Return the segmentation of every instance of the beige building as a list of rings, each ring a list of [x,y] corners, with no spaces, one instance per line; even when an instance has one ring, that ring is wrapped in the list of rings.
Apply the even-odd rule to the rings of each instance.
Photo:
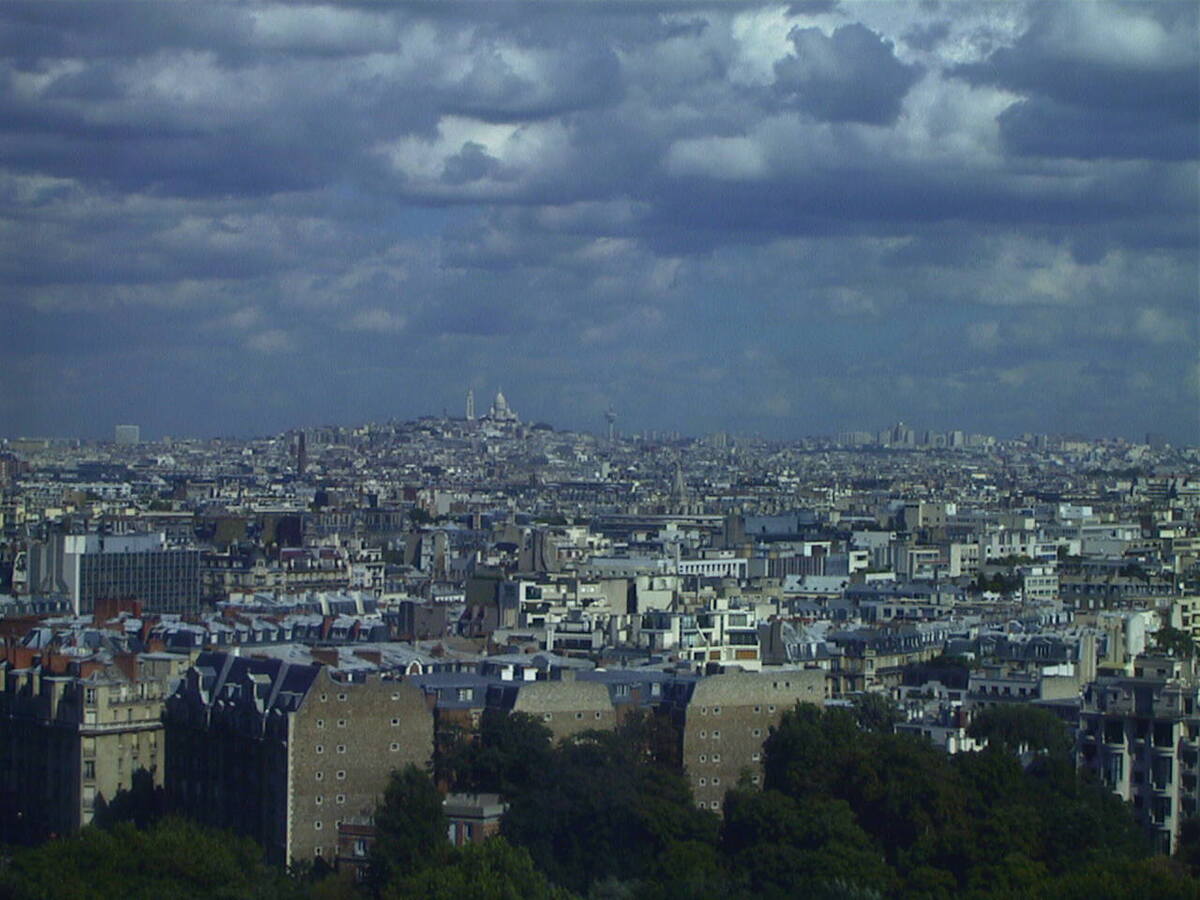
[[[762,747],[772,727],[778,724],[784,712],[800,702],[822,704],[826,696],[826,673],[819,669],[795,669],[766,672],[744,672],[721,674],[672,684],[669,689],[675,704],[675,721],[681,737],[681,757],[685,776],[691,785],[697,806],[719,812],[727,790],[736,787],[743,772],[747,772],[755,783],[760,783],[762,774]]]
[[[147,772],[154,786],[162,786],[164,774],[164,737],[161,717],[164,700],[188,662],[188,657],[162,653],[73,656],[12,646],[0,664],[0,842],[36,840],[72,833],[92,821],[96,813],[123,791],[131,789],[136,773]]]

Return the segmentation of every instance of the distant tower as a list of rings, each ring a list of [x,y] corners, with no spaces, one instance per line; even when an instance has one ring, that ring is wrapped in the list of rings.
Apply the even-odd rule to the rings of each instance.
[[[297,476],[302,479],[305,476],[307,463],[306,440],[306,436],[304,431],[300,431],[298,435],[296,446],[296,466]]]
[[[671,482],[671,507],[673,512],[684,512],[688,501],[688,488],[683,479],[683,464],[676,460],[676,473]]]
[[[466,397],[466,419],[472,422],[475,418],[475,401],[473,389],[468,389]]]
[[[615,441],[615,423],[617,415],[611,405],[604,415],[607,426],[607,435],[609,443]]]
[[[116,425],[114,429],[114,439],[116,444],[128,446],[140,443],[140,426],[136,425]]]

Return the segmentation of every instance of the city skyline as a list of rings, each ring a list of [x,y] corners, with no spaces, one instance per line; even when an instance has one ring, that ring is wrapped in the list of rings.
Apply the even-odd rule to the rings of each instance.
[[[787,440],[909,421],[919,430],[1164,437],[1176,444],[1200,444],[1197,284],[1200,45],[1195,4],[814,3],[716,6],[543,4],[248,5],[4,4],[0,65],[3,300],[0,304],[0,436],[111,437],[115,423],[139,423],[143,435],[261,435],[309,425],[462,415],[468,388],[482,411],[501,384],[525,421],[600,433],[611,409],[621,431],[734,432]]]

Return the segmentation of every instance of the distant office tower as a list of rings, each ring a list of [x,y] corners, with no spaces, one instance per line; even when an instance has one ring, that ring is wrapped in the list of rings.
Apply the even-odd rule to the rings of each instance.
[[[475,401],[473,389],[468,389],[466,397],[466,419],[472,422],[475,418]]]
[[[306,472],[307,459],[306,444],[306,434],[302,431],[298,434],[296,450],[296,464],[297,476],[303,478]]]
[[[147,613],[192,613],[198,609],[200,589],[199,550],[168,547],[163,532],[123,535],[52,535],[48,541],[34,541],[28,550],[27,579],[29,593],[44,596],[63,596],[70,600],[74,614],[89,614],[94,611],[97,601],[131,599],[138,601]]]
[[[607,426],[607,433],[608,441],[611,442],[615,440],[615,423],[617,415],[611,405],[604,415]]]
[[[115,425],[115,443],[119,445],[135,445],[140,443],[140,426],[136,425]]]

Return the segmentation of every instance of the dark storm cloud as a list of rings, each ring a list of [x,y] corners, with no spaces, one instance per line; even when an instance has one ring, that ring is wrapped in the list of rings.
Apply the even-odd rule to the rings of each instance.
[[[566,426],[589,426],[613,402],[627,427],[752,428],[782,435],[924,416],[929,427],[984,427],[979,409],[996,410],[994,422],[1037,431],[1119,420],[1138,428],[1149,415],[1196,404],[1196,26],[1192,4],[707,4],[117,4],[0,4],[0,327],[16,337],[0,364],[0,386],[20,385],[28,408],[0,407],[12,430],[108,431],[114,415],[164,430],[247,431],[346,416],[417,415],[459,403],[460,381],[501,382],[522,413]],[[301,371],[317,352],[327,375],[304,402],[281,387],[278,371]],[[122,359],[155,385],[147,413],[114,403],[134,381]],[[1102,384],[1086,365],[1095,356],[1120,360]],[[180,422],[179,397],[195,412],[191,426]],[[1104,405],[1083,396],[1103,386]]]
[[[1200,120],[1200,52],[1196,41],[1199,7],[1192,3],[1135,4],[1120,10],[1121,16],[1098,22],[1096,9],[1083,4],[1045,4],[1039,8],[1030,27],[1013,46],[996,49],[986,60],[956,68],[954,73],[976,84],[992,84],[1025,95],[1026,99],[1010,108],[1000,119],[1001,134],[1008,147],[1017,154],[1085,158],[1146,158],[1172,160],[1200,156],[1200,136],[1195,123]]]
[[[789,36],[795,52],[775,64],[775,91],[787,101],[821,119],[829,121],[854,121],[880,125],[894,122],[899,113],[903,98],[920,74],[919,67],[902,63],[894,56],[892,44],[861,24],[839,26],[829,37],[817,28],[795,28]]]

